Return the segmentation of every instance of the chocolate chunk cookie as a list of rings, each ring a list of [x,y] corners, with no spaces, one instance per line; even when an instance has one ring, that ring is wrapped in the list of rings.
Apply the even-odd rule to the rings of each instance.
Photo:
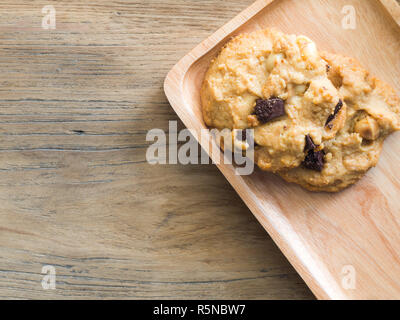
[[[238,129],[254,128],[254,155],[256,164],[263,170],[275,172],[290,182],[294,182],[310,190],[336,192],[359,180],[368,169],[376,165],[381,151],[384,139],[392,132],[400,129],[400,100],[391,87],[372,76],[353,59],[329,53],[319,53],[314,43],[305,36],[287,35],[271,28],[235,37],[224,46],[219,54],[212,62],[206,74],[201,90],[202,111],[205,123],[212,128],[233,130]],[[238,139],[233,138],[245,149],[244,137]]]
[[[317,145],[335,136],[336,132],[344,125],[343,117],[346,107],[344,102],[333,119],[326,125],[328,117],[334,114],[340,98],[338,91],[328,78],[326,61],[320,57],[315,44],[305,36],[287,35],[275,30],[269,29],[240,35],[227,43],[216,58],[212,62],[203,82],[201,93],[204,120],[208,126],[220,129],[236,129],[255,128],[254,140],[257,146],[255,150],[255,160],[259,167],[265,170],[274,172],[300,166],[305,158],[305,136],[310,135]]]

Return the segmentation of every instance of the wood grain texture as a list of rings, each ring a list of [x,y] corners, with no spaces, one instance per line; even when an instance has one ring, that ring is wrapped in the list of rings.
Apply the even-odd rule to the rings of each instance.
[[[390,14],[395,20],[400,27],[400,0],[380,0],[380,1],[385,7]]]
[[[257,170],[250,176],[235,176],[234,165],[222,163],[218,165],[225,176],[285,254],[318,298],[325,299],[400,299],[400,207],[398,202],[400,161],[400,146],[397,133],[388,138],[378,166],[370,171],[363,179],[353,186],[337,194],[309,192],[296,185],[287,183],[275,175]],[[399,59],[400,45],[400,27],[390,14],[399,7],[385,0],[385,6],[377,0],[259,0],[225,25],[196,47],[171,70],[166,79],[165,88],[169,100],[187,127],[198,132],[205,127],[202,117],[199,92],[202,80],[211,60],[222,46],[234,35],[272,26],[288,33],[304,34],[315,40],[320,49],[341,53],[355,57],[374,74],[392,85],[400,93],[400,63]],[[343,8],[350,5],[356,11],[355,29],[343,29]],[[213,157],[220,152],[214,141],[212,153]],[[201,141],[205,148],[211,139]]]
[[[211,165],[180,165],[150,166],[145,160],[147,130],[154,128],[168,129],[168,121],[178,119],[164,96],[162,85],[167,72],[184,54],[250,4],[253,0],[157,0],[135,1],[131,0],[59,1],[3,0],[0,8],[0,298],[202,298],[309,299],[314,297],[300,278],[215,166]],[[57,273],[57,290],[42,290],[42,265],[54,265]],[[56,30],[41,29],[42,7],[52,3],[57,11]]]

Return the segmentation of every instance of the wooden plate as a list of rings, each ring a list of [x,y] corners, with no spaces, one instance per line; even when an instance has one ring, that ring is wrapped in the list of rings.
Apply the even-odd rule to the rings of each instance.
[[[362,180],[353,186],[337,194],[311,193],[293,184],[289,184],[274,175],[257,170],[250,176],[235,176],[233,165],[219,164],[219,168],[318,298],[323,299],[400,299],[400,141],[398,132],[387,139],[378,166],[370,170]],[[165,92],[172,106],[187,127],[199,133],[202,128],[206,128],[202,118],[199,93],[204,74],[211,60],[222,46],[233,35],[267,27],[275,27],[287,33],[303,34],[314,40],[319,48],[355,57],[374,74],[391,84],[400,93],[400,48],[399,7],[394,0],[262,0],[256,2],[200,44],[173,67],[165,80]],[[356,29],[343,29],[342,21],[348,12],[350,4],[356,11]],[[213,143],[211,157],[220,151]],[[210,141],[202,140],[202,147],[206,146]]]

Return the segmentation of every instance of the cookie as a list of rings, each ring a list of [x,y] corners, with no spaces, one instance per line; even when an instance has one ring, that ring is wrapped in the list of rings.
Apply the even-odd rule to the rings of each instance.
[[[338,90],[340,95],[347,105],[346,118],[343,128],[338,132],[334,138],[323,143],[324,161],[323,169],[319,171],[307,169],[303,166],[290,170],[278,172],[285,180],[296,183],[310,190],[336,192],[354,183],[362,177],[369,169],[377,164],[384,140],[389,134],[400,129],[400,100],[391,87],[373,76],[366,70],[354,59],[339,55],[328,53],[321,53],[322,57],[326,60],[330,67],[328,73],[329,78]]]
[[[236,129],[254,128],[255,148],[251,150],[254,156],[256,164],[263,170],[275,172],[288,181],[296,183],[309,190],[335,192],[343,189],[359,180],[369,169],[377,164],[384,140],[391,133],[400,129],[400,100],[391,87],[373,76],[354,59],[339,55],[323,52],[319,53],[314,43],[305,36],[286,35],[272,28],[238,36],[227,43],[211,64],[205,76],[201,90],[202,111],[205,123],[212,128],[229,129],[227,136],[233,139],[233,146],[244,151],[248,146],[245,138],[237,139]]]
[[[254,128],[254,139],[257,146],[255,150],[255,160],[259,167],[265,170],[274,172],[297,167],[304,161],[305,136],[309,135],[317,145],[324,141],[333,138],[344,124],[344,115],[347,107],[343,101],[342,106],[327,126],[327,119],[334,114],[340,99],[339,92],[328,78],[326,61],[320,57],[315,44],[305,36],[287,35],[274,29],[268,29],[240,35],[227,43],[216,58],[212,62],[205,76],[201,90],[202,111],[205,123],[212,128],[223,129],[237,129]]]

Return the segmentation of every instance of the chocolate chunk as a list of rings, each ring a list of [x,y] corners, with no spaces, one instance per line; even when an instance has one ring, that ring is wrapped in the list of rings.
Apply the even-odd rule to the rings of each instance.
[[[330,71],[331,67],[328,63],[326,66],[326,72],[328,73]]]
[[[304,151],[307,152],[310,150],[314,150],[316,147],[316,146],[313,141],[311,137],[308,135],[306,135],[305,138],[306,144],[305,142],[305,147]]]
[[[259,121],[259,122],[264,123],[266,123],[285,114],[284,103],[282,99],[274,97],[273,97],[269,99],[257,99],[254,113]]]
[[[339,99],[339,101],[335,108],[334,113],[335,115],[339,112],[343,105],[343,103],[341,99]]]
[[[237,129],[236,132],[236,139],[240,141],[243,141],[248,143],[250,147],[254,147],[258,145],[254,140],[254,130],[252,129]]]
[[[318,151],[310,150],[306,156],[304,162],[303,160],[303,165],[305,168],[321,172],[323,168],[324,164],[324,151],[322,150]]]
[[[324,165],[324,156],[325,154],[323,150],[321,150],[315,151],[315,150],[318,146],[313,142],[312,138],[308,135],[306,135],[305,138],[306,142],[304,151],[307,152],[305,159],[302,164],[305,168],[321,172]]]
[[[247,133],[246,129],[241,129],[243,130],[237,130],[236,133],[236,137],[238,140],[245,141],[247,140]]]
[[[340,99],[337,105],[335,106],[334,113],[328,116],[328,118],[325,124],[325,126],[329,126],[327,127],[332,128],[332,125],[330,123],[335,117],[340,110],[342,108],[343,104],[342,100]]]

